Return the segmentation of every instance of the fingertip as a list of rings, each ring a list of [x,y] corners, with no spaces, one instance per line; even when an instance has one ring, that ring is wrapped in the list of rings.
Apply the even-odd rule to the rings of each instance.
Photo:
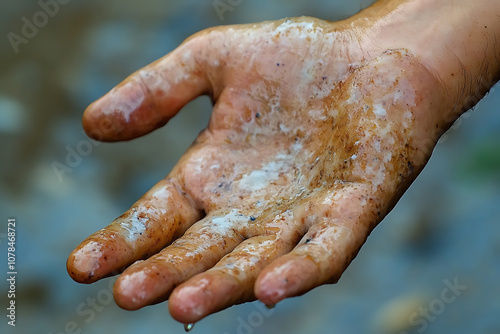
[[[266,305],[274,305],[287,298],[300,295],[315,285],[316,281],[314,276],[316,272],[316,267],[314,263],[306,259],[298,258],[291,256],[285,255],[274,262],[263,270],[258,277],[255,284],[254,291],[257,298]]]
[[[129,274],[123,274],[118,277],[113,286],[113,296],[116,303],[120,308],[127,310],[136,310],[141,308],[147,304],[146,299],[146,293],[143,287],[146,282],[146,275],[143,271],[139,271]]]
[[[87,107],[83,114],[82,121],[82,126],[86,134],[91,138],[96,140],[105,142],[108,141],[113,141],[114,136],[112,134],[117,132],[117,126],[114,120],[110,117],[104,114],[95,106],[100,100],[96,101]]]
[[[124,267],[130,263],[130,259],[132,255],[132,250],[128,244],[115,232],[103,229],[90,236],[81,243],[78,247],[73,250],[69,256],[66,264],[69,275],[78,283],[92,283],[109,276],[119,273]]]
[[[154,97],[149,94],[143,84],[132,78],[129,78],[102,97],[90,105],[85,111],[82,120],[82,124],[85,131],[88,136],[94,139],[102,141],[120,141],[132,139],[150,132],[166,123],[168,121],[160,111],[155,110]]]
[[[284,285],[280,278],[279,278],[271,272],[262,272],[258,277],[255,284],[254,289],[254,293],[256,298],[266,305],[275,305],[281,301],[286,298],[285,295]]]
[[[233,277],[218,272],[209,271],[197,275],[180,285],[173,291],[170,297],[168,306],[171,314],[174,319],[182,323],[194,323],[213,313],[217,312],[234,304],[235,300],[239,300],[244,293]]]
[[[78,283],[87,284],[92,283],[89,276],[86,272],[82,272],[75,264],[75,257],[73,253],[71,253],[67,260],[66,264],[66,268],[69,275],[74,281]]]
[[[169,299],[168,308],[171,315],[174,319],[182,323],[194,323],[200,320],[206,316],[206,311],[202,300],[203,292],[203,285],[191,285],[185,286],[180,286],[173,291]]]
[[[127,310],[136,310],[149,305],[159,303],[165,301],[172,291],[174,286],[179,279],[175,269],[168,265],[164,266],[157,266],[148,260],[144,261],[139,260],[135,262],[121,274],[115,282],[113,290],[114,299],[118,306]]]
[[[101,262],[102,254],[102,245],[94,241],[90,241],[79,246],[69,256],[66,264],[68,273],[72,279],[79,283],[83,283],[87,284],[95,282],[100,278],[102,270]]]

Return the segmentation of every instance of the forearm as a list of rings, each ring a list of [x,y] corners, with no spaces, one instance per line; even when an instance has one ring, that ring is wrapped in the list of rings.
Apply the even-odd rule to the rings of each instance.
[[[463,112],[474,106],[500,78],[500,0],[382,0],[352,19],[363,20],[366,28],[366,40],[360,41],[368,58],[384,50],[405,48],[422,62],[437,78],[443,86],[447,101],[442,117],[444,126],[451,123]]]

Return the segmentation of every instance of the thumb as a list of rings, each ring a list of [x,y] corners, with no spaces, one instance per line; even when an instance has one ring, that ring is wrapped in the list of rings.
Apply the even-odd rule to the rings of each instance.
[[[207,62],[208,58],[217,57],[217,53],[210,51],[210,40],[214,34],[210,34],[210,31],[202,31],[188,39],[179,47],[171,53],[134,73],[113,89],[88,107],[85,111],[83,117],[83,126],[86,133],[92,138],[103,141],[116,141],[129,140],[146,134],[164,125],[186,104],[194,98],[212,91],[211,85],[217,83],[217,79],[206,73],[219,71],[208,71],[209,64],[215,62]]]

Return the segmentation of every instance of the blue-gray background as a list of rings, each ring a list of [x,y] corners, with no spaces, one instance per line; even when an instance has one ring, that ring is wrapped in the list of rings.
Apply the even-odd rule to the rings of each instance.
[[[121,310],[110,300],[109,279],[93,285],[79,285],[70,279],[65,270],[66,257],[75,246],[89,234],[109,223],[168,172],[206,123],[211,112],[208,98],[200,98],[189,105],[165,127],[146,137],[129,142],[94,146],[91,153],[60,182],[51,166],[54,161],[64,164],[68,148],[74,149],[87,138],[82,132],[80,120],[84,108],[132,72],[169,52],[193,32],[215,25],[252,22],[293,16],[308,15],[333,20],[346,17],[369,5],[372,1],[306,0],[255,1],[223,0],[214,3],[236,4],[220,18],[212,0],[124,1],[75,0],[60,6],[59,12],[15,53],[7,38],[9,31],[20,35],[24,16],[29,20],[42,8],[34,1],[2,1],[0,5],[0,199],[0,272],[4,273],[0,285],[0,325],[1,333],[60,333],[69,332],[94,333],[183,333],[183,327],[170,318],[165,303],[133,312]],[[424,330],[423,320],[413,327],[407,318],[421,307],[434,307],[425,326],[425,333],[500,333],[500,111],[500,88],[492,93],[453,127],[438,146],[428,166],[390,215],[373,233],[359,255],[337,285],[323,286],[303,296],[280,303],[269,315],[254,303],[237,306],[213,315],[195,325],[194,333],[384,333],[415,332]],[[14,330],[6,325],[6,223],[8,216],[17,218],[18,250],[17,325]],[[451,303],[440,309],[441,292],[455,279],[467,288]]]

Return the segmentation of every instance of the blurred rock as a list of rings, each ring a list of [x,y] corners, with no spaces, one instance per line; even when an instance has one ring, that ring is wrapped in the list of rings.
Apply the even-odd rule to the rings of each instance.
[[[20,102],[7,96],[0,95],[0,134],[8,134],[19,133],[23,131],[27,126],[27,121],[28,119],[26,110]]]
[[[385,303],[375,315],[372,322],[373,323],[373,327],[376,333],[387,334],[397,334],[403,332],[409,331],[411,327],[410,319],[411,315],[418,311],[419,308],[427,304],[428,301],[425,297],[426,294],[422,292],[399,296]]]

